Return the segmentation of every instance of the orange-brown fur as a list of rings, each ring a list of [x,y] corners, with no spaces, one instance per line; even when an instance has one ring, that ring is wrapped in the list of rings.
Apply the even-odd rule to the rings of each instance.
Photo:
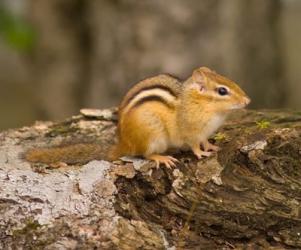
[[[140,90],[145,87],[150,87],[155,85],[158,84],[168,87],[176,93],[174,94],[179,94],[180,88],[180,84],[179,80],[169,75],[164,74],[160,74],[160,75],[149,78],[146,79],[141,81],[136,84],[127,92],[122,101],[119,107],[119,112],[122,112],[125,105],[130,98],[136,93]]]
[[[61,162],[64,162],[68,164],[82,164],[92,160],[98,159],[102,158],[103,147],[97,144],[76,144],[67,146],[48,148],[42,148],[32,149],[26,152],[25,159],[30,162],[37,163],[42,163],[49,164]]]
[[[202,141],[206,142],[210,133],[222,122],[226,113],[228,113],[233,105],[246,105],[248,99],[245,93],[232,81],[204,67],[194,71],[192,76],[181,85],[172,77],[161,75],[147,79],[139,83],[129,90],[122,102],[119,109],[120,118],[118,126],[119,142],[115,148],[115,157],[126,155],[138,155],[147,156],[151,154],[160,154],[164,152],[158,142],[158,149],[155,149],[150,152],[150,146],[153,141],[160,140],[166,141],[166,149],[170,147],[181,147],[186,144],[191,147],[197,147]],[[173,108],[169,108],[160,102],[152,101],[147,102],[136,108],[127,108],[130,99],[141,89],[147,86],[151,86],[159,82],[171,88],[176,94],[177,100],[171,103]],[[231,91],[231,96],[222,98],[215,94],[215,89],[220,85],[228,87]],[[197,88],[191,86],[198,83],[206,85],[206,92],[202,95]],[[203,132],[204,138],[201,137]]]
[[[164,74],[146,79],[133,86],[127,93],[123,99],[119,107],[118,135],[119,139],[119,143],[111,149],[111,158],[115,159],[123,155],[145,155],[147,151],[147,147],[151,140],[164,134],[169,130],[169,126],[175,126],[173,125],[168,125],[170,120],[172,120],[171,116],[174,115],[174,111],[176,103],[171,103],[171,107],[167,107],[159,102],[148,102],[137,108],[133,108],[127,111],[126,107],[130,98],[131,98],[143,88],[148,87],[156,86],[157,84],[165,86],[171,89],[172,92],[177,96],[179,96],[181,89],[181,83],[175,78],[168,75],[162,75]],[[158,126],[161,130],[156,130],[147,124],[150,118],[151,120],[158,119]],[[141,119],[144,115],[146,119]],[[161,122],[162,127],[159,127]]]

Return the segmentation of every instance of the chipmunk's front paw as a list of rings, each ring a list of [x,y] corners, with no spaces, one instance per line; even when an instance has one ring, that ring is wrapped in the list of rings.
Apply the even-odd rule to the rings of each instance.
[[[203,156],[208,157],[212,155],[212,152],[209,152],[203,151],[198,147],[200,146],[193,148],[192,150],[194,154],[195,154],[198,159],[201,159]]]
[[[212,151],[216,152],[220,150],[220,147],[216,146],[212,144],[208,141],[206,141],[202,143],[204,150],[204,151],[208,152],[206,151]]]

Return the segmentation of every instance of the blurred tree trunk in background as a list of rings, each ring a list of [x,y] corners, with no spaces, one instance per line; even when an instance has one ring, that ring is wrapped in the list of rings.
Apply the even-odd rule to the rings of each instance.
[[[301,109],[301,100],[300,96],[301,90],[301,74],[300,70],[301,60],[300,54],[301,48],[301,8],[301,1],[297,0],[282,0],[282,7],[280,20],[281,22],[280,24],[282,32],[282,48],[283,48],[285,57],[281,60],[284,60],[284,69],[286,73],[287,79],[288,97],[289,95],[286,106],[297,109]]]
[[[76,112],[81,106],[98,107],[105,107],[117,104],[121,97],[129,86],[141,79],[163,72],[168,72],[186,78],[196,66],[206,65],[231,78],[244,87],[253,100],[253,107],[282,107],[286,102],[286,89],[284,73],[282,69],[280,35],[278,27],[278,18],[280,11],[280,0],[252,0],[248,1],[234,0],[186,0],[151,0],[142,1],[136,0],[102,0],[96,1],[72,0],[31,0],[30,17],[39,34],[38,45],[35,50],[33,60],[38,93],[42,98],[42,105],[49,118],[60,118]]]
[[[221,1],[220,10],[221,26],[220,35],[222,60],[221,70],[223,70],[233,78],[245,86],[247,92],[252,98],[253,102],[252,106],[258,108],[277,108],[285,106],[287,101],[287,92],[288,88],[283,66],[284,62],[281,40],[281,31],[279,25],[279,18],[281,11],[281,5],[279,0],[268,0],[264,1],[258,0],[245,1],[235,0],[229,1]]]
[[[80,106],[80,86],[89,80],[89,74],[85,71],[87,66],[85,58],[91,54],[86,54],[87,48],[82,42],[85,37],[86,27],[82,18],[82,6],[81,1],[67,0],[40,0],[38,1],[32,0],[30,4],[29,15],[38,34],[38,38],[33,57],[33,76],[40,102],[39,104],[47,117],[52,118],[60,119],[66,116],[77,112]]]

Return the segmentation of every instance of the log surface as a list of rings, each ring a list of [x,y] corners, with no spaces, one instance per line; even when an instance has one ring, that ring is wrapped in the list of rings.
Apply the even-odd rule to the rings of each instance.
[[[111,109],[97,112],[86,112],[62,122],[39,122],[32,126],[0,133],[0,249],[7,249],[168,249],[301,249],[301,113],[286,111],[243,111],[230,118],[226,125],[212,138],[213,142],[221,147],[220,151],[209,158],[198,160],[189,152],[177,152],[173,155],[181,161],[175,169],[162,168],[156,169],[154,163],[144,160],[125,157],[113,163],[102,160],[106,156],[101,154],[93,160],[76,165],[60,163],[56,168],[40,163],[30,164],[24,160],[24,152],[31,148],[70,145],[77,143],[96,143],[104,148],[103,153],[114,142],[116,130],[116,115]]]

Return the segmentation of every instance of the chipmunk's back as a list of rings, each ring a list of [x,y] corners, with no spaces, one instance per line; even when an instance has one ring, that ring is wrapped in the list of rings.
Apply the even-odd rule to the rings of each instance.
[[[146,101],[155,100],[161,101],[166,103],[170,102],[178,97],[181,91],[181,82],[176,78],[166,74],[162,74],[157,76],[145,79],[141,81],[132,87],[127,93],[123,99],[119,107],[119,112],[122,113],[138,105],[140,105]]]

